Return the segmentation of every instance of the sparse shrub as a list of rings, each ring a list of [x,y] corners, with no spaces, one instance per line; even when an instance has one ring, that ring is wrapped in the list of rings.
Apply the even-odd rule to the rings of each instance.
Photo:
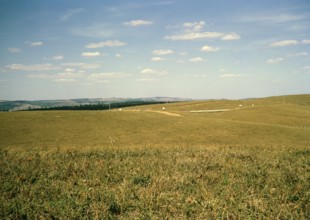
[[[120,215],[121,213],[121,207],[116,201],[112,201],[110,205],[109,206],[109,210],[110,214],[115,215]]]
[[[151,179],[150,175],[144,175],[140,176],[134,177],[133,182],[135,185],[139,185],[145,187],[147,187],[149,184]]]

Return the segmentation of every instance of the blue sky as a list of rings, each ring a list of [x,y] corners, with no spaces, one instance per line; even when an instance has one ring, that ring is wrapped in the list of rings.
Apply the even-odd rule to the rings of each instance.
[[[310,93],[310,0],[304,0],[192,0],[160,0],[156,1],[136,0],[107,0],[101,1],[87,0],[44,0],[0,0],[0,100],[11,100],[24,99],[28,100],[47,99],[129,97],[141,97],[164,96],[205,99],[214,98],[228,98],[232,99],[290,94]]]

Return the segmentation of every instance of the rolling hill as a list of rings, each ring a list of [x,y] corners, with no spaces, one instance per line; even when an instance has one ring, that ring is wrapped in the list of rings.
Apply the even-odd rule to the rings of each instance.
[[[246,100],[222,100],[192,101],[139,106],[103,111],[28,111],[0,112],[0,205],[0,219],[48,219],[69,218],[114,219],[309,219],[309,191],[310,131],[310,95],[295,95]],[[207,111],[226,109],[228,111]],[[200,112],[190,112],[194,110],[203,110]]]
[[[145,103],[146,104],[149,102],[170,102],[185,101],[189,99],[166,97],[151,97],[149,98],[96,98],[92,99],[88,98],[73,99],[55,100],[39,100],[29,101],[25,100],[7,101],[0,101],[0,111],[17,111],[24,110],[39,109],[59,107],[65,107],[89,105],[108,104],[114,103],[137,102]]]

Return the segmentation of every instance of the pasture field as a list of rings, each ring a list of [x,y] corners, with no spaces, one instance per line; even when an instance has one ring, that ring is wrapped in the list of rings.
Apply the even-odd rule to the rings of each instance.
[[[233,100],[216,100],[187,102],[134,107],[108,111],[61,111],[15,112],[0,113],[0,219],[55,219],[62,218],[109,219],[310,219],[310,99],[310,95],[289,96],[237,101]],[[208,113],[190,113],[191,110],[215,110],[218,109],[232,109],[231,111]]]

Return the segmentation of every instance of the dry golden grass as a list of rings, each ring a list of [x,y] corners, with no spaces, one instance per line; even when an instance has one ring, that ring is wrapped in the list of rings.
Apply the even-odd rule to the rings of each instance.
[[[221,101],[177,103],[165,105],[166,111],[183,115],[183,117],[175,117],[157,112],[141,111],[83,111],[13,112],[0,114],[0,185],[0,218],[6,219],[67,218],[115,219],[310,219],[309,199],[310,123],[310,113],[309,96],[303,96],[286,96],[284,104],[282,97],[254,100],[254,107],[244,108],[227,112],[211,113],[189,113],[189,110],[231,108],[239,105],[239,101]],[[161,111],[162,105],[151,106],[153,111]]]

